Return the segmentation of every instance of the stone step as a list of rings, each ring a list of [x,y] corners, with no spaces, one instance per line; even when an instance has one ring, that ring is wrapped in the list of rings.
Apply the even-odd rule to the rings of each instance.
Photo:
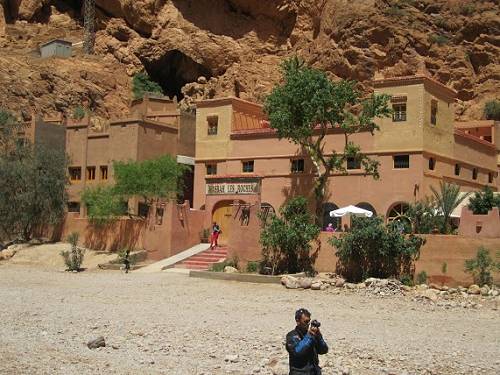
[[[197,261],[214,262],[218,262],[218,261],[226,258],[225,254],[221,256],[217,255],[197,255],[192,257],[191,257],[187,260],[193,261]]]

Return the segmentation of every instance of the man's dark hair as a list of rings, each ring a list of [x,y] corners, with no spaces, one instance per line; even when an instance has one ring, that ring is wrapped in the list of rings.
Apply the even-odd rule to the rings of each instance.
[[[295,313],[295,320],[297,321],[301,319],[302,315],[304,315],[310,318],[311,314],[308,310],[304,308],[299,308]]]

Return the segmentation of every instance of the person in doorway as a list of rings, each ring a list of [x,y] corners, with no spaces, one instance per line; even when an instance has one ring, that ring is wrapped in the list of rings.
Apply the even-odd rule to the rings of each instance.
[[[214,220],[212,227],[211,242],[210,249],[213,249],[218,246],[218,238],[221,232],[222,232],[220,227]]]
[[[328,347],[322,336],[319,328],[321,324],[315,320],[311,321],[311,314],[307,309],[301,308],[295,314],[296,328],[288,333],[286,337],[286,349],[289,354],[289,366],[290,370],[289,375],[321,375],[321,369],[319,366],[318,354],[322,355],[328,353]]]
[[[326,232],[335,232],[335,228],[334,228],[332,223],[329,223],[325,229]]]

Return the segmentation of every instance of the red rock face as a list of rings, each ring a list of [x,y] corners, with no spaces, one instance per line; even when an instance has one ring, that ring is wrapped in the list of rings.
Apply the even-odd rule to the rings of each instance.
[[[170,96],[184,97],[183,105],[189,106],[192,100],[227,95],[235,95],[260,102],[280,79],[279,64],[285,58],[298,55],[312,65],[326,71],[332,79],[346,78],[359,81],[362,89],[371,90],[370,83],[377,71],[389,76],[413,74],[422,66],[434,77],[458,91],[457,119],[481,118],[484,102],[495,98],[499,90],[499,10],[493,1],[437,0],[301,0],[108,0],[97,0],[98,30],[96,48],[99,58],[85,61],[81,66],[98,71],[112,70],[117,81],[126,83],[134,72],[145,69],[164,89]],[[16,24],[7,26],[7,33],[23,26],[26,31],[21,40],[8,36],[0,47],[5,57],[12,50],[10,65],[20,64],[23,69],[13,69],[35,77],[39,71],[38,64],[15,53],[16,47],[33,46],[50,36],[64,36],[68,27],[67,20],[60,17],[62,13],[73,20],[75,39],[81,39],[81,1],[43,0],[0,0],[9,22],[21,20],[41,22],[41,26]],[[62,62],[61,68],[73,87],[85,87],[78,96],[94,102],[96,111],[104,113],[124,107],[130,96],[128,83],[112,87],[95,81],[92,90],[80,81],[79,72],[70,71],[71,63]],[[70,108],[75,98],[56,106],[50,104],[60,89],[57,85],[44,91],[45,83],[39,83],[40,96],[26,100],[25,105],[48,111]],[[14,90],[29,89],[23,77],[14,77]],[[13,103],[0,103],[0,104],[15,107]],[[2,21],[0,16],[0,36],[2,32]],[[5,87],[0,89],[0,94],[5,93]]]

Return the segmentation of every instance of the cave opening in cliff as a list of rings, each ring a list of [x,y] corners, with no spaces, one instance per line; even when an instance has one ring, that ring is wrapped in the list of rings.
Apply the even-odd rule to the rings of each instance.
[[[212,77],[210,70],[206,67],[196,62],[191,58],[178,50],[170,50],[158,59],[154,60],[144,59],[142,62],[146,71],[150,77],[162,87],[164,94],[172,98],[176,95],[179,100],[183,98],[181,90],[185,84],[197,81],[198,77],[203,76],[208,79]]]

